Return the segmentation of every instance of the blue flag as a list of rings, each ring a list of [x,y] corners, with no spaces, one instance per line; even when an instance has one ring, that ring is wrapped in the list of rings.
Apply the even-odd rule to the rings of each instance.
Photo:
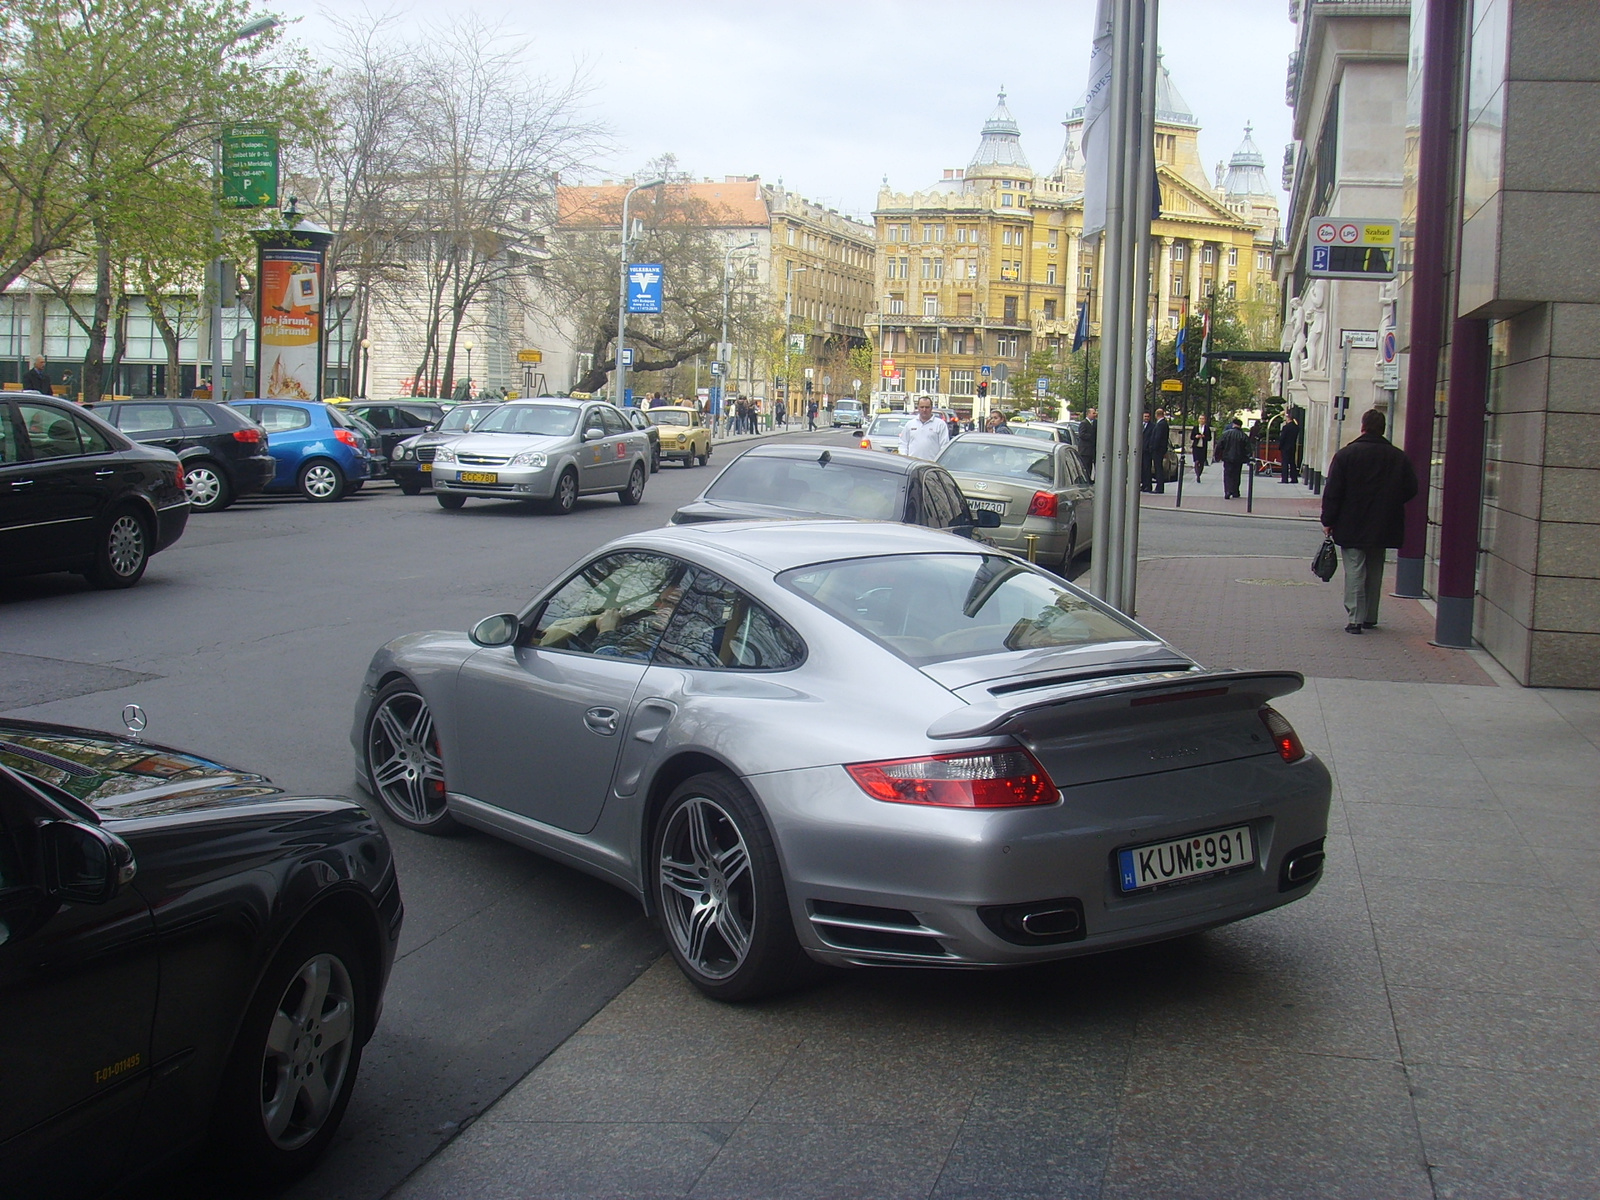
[[[1088,307],[1087,302],[1081,302],[1079,308],[1078,319],[1072,346],[1072,352],[1076,352],[1086,344],[1089,336]]]
[[[1176,368],[1180,375],[1186,368],[1186,332],[1187,324],[1185,320],[1180,326],[1176,339],[1175,346]]]

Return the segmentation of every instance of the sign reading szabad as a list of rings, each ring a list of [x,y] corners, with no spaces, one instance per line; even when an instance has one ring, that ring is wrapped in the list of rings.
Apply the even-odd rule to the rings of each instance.
[[[1316,278],[1366,280],[1389,280],[1395,277],[1398,222],[1391,219],[1370,219],[1318,216],[1311,219],[1308,229],[1308,260],[1309,276]]]

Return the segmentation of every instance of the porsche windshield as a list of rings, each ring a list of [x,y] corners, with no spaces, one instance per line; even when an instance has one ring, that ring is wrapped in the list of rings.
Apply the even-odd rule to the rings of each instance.
[[[564,405],[520,404],[508,404],[491,413],[474,427],[473,432],[502,433],[551,436],[570,436],[576,428],[578,409]]]
[[[870,635],[915,665],[979,655],[1145,638],[1143,634],[1071,587],[1022,562],[997,556],[964,553],[903,555],[854,559],[791,570],[779,576],[779,581],[852,627]]]
[[[746,454],[727,468],[706,493],[707,500],[761,505],[798,513],[891,521],[899,520],[904,510],[903,496],[906,476],[898,472],[882,471],[833,460],[825,452],[816,459],[781,459]]]

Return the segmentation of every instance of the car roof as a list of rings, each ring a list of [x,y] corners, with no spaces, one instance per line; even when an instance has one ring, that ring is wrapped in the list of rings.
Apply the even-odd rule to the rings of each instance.
[[[816,461],[824,451],[830,456],[830,461],[892,473],[907,474],[921,466],[927,465],[924,460],[904,458],[867,450],[811,444],[763,444],[744,451],[735,462],[748,458],[774,458],[798,461]]]
[[[971,432],[962,434],[959,440],[964,443],[980,443],[1021,446],[1037,450],[1043,440],[1019,435]],[[1053,440],[1050,444],[1060,446],[1068,446],[1065,442]]]
[[[843,519],[757,520],[682,525],[644,531],[618,540],[613,546],[646,547],[668,553],[698,553],[701,558],[722,555],[740,559],[774,573],[813,563],[898,554],[937,553],[995,553],[994,548],[938,530],[892,522],[862,521]]]
[[[666,405],[662,406],[654,406],[638,410],[647,413],[654,411],[672,411],[685,412],[693,414],[697,414],[697,410],[688,406],[676,405]]]

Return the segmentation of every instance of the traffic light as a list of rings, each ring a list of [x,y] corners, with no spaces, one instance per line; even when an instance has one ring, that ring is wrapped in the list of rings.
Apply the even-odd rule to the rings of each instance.
[[[804,382],[804,389],[807,394],[812,393],[814,389],[813,386],[813,380],[808,378]]]
[[[987,381],[981,381],[977,384],[979,400],[987,398],[989,385]]]

